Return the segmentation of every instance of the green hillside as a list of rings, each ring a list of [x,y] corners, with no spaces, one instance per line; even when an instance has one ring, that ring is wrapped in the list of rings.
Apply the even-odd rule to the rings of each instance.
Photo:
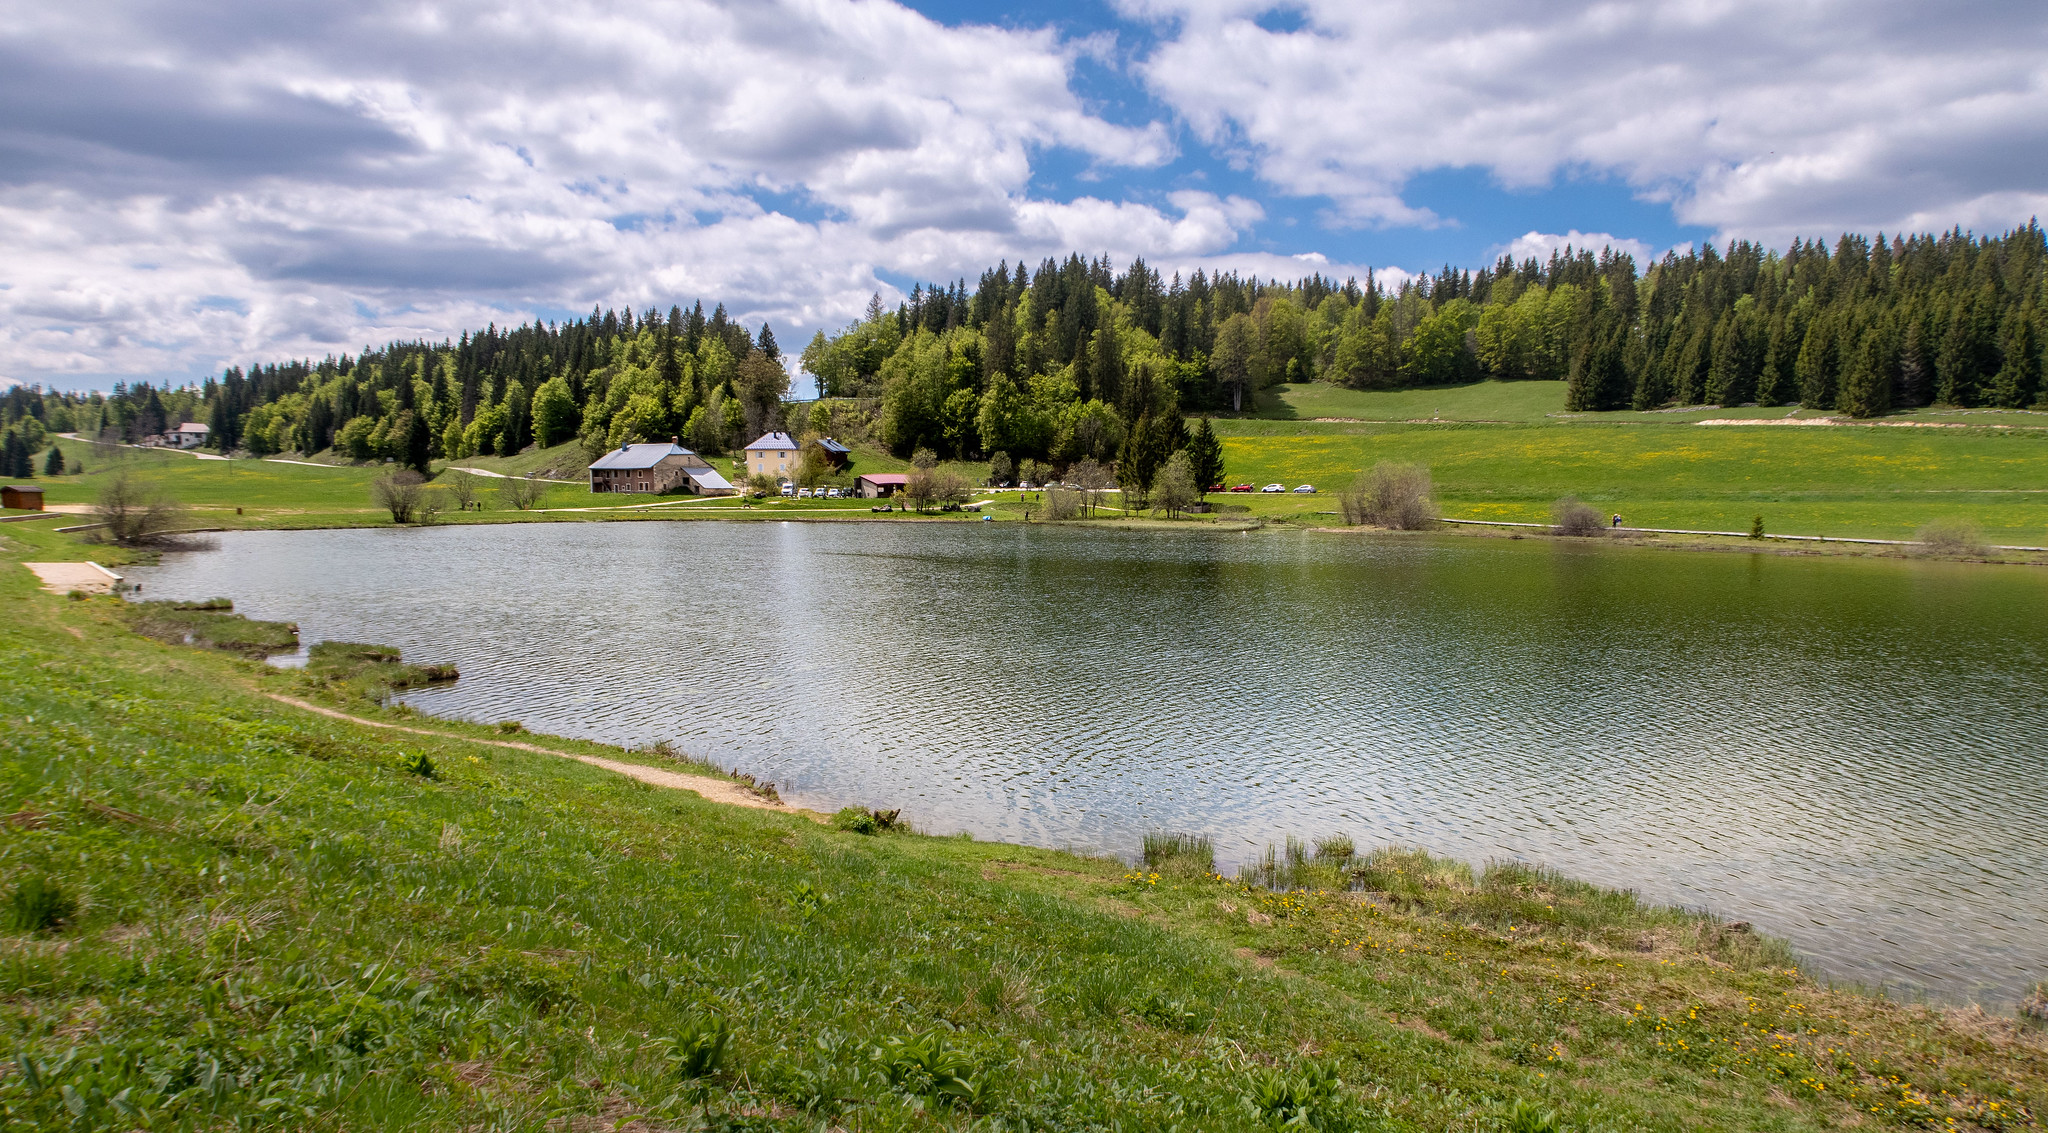
[[[1617,1130],[2027,1127],[2048,1096],[2048,1047],[2016,1023],[1832,992],[1786,967],[1781,948],[1746,931],[1515,866],[1473,873],[1411,854],[1297,869],[1291,893],[1249,886],[1163,861],[1156,871],[1029,848],[893,832],[862,835],[798,814],[725,806],[512,743],[704,774],[681,759],[422,719],[351,691],[366,687],[139,637],[117,599],[67,600],[37,591],[19,559],[104,554],[30,524],[0,529],[0,811],[0,899],[8,912],[0,1115],[7,1129],[1168,1129]],[[310,698],[364,722],[317,714],[267,695]]]

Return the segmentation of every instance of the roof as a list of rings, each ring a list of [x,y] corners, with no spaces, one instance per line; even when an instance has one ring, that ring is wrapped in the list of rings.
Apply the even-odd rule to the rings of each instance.
[[[702,489],[730,489],[734,486],[718,472],[708,467],[693,467],[685,467],[685,474]]]
[[[210,427],[204,423],[185,422],[172,431],[184,432],[210,433]]]
[[[851,451],[849,447],[842,444],[831,438],[819,438],[818,444],[827,452],[834,454],[849,454]]]
[[[890,485],[901,486],[907,484],[908,474],[904,473],[871,473],[857,476],[856,481],[863,480],[879,485]]]
[[[642,443],[626,445],[605,455],[590,465],[590,469],[637,469],[652,468],[664,459],[673,456],[686,456],[694,454],[674,443]]]
[[[746,451],[794,451],[799,448],[787,433],[779,432],[766,433],[754,442],[746,446]]]
[[[40,494],[45,490],[40,486],[32,485],[20,485],[10,484],[5,486],[6,491],[35,493]]]

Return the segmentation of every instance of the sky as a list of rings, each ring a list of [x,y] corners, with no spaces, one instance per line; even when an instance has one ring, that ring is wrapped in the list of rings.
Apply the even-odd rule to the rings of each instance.
[[[917,281],[974,279],[986,265],[1081,252],[1162,269],[1390,278],[1578,245],[1653,257],[1698,240],[1832,238],[1844,231],[2006,230],[2048,210],[2048,12],[2038,0],[1601,0],[1294,0],[917,0],[353,0],[72,0],[0,6],[0,379],[71,389],[192,380],[234,364],[312,357],[615,306],[717,303],[791,347],[847,324],[877,291],[892,304]]]

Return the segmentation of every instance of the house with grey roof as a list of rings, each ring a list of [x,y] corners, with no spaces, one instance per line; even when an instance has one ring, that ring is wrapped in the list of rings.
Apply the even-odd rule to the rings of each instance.
[[[786,479],[795,472],[800,448],[788,433],[780,432],[769,432],[748,445],[744,449],[746,469],[749,475],[763,475]]]
[[[733,494],[733,485],[695,453],[671,442],[627,444],[607,453],[589,465],[590,487],[591,492],[638,493],[656,494],[679,491],[708,495]]]

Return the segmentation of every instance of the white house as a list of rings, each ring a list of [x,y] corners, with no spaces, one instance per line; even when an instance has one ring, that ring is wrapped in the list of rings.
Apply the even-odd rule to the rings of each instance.
[[[749,475],[767,475],[772,477],[785,478],[793,474],[797,465],[799,446],[786,432],[769,432],[744,449],[746,469]]]
[[[210,427],[204,423],[186,422],[163,434],[167,443],[182,449],[189,449],[203,446],[210,439]]]

